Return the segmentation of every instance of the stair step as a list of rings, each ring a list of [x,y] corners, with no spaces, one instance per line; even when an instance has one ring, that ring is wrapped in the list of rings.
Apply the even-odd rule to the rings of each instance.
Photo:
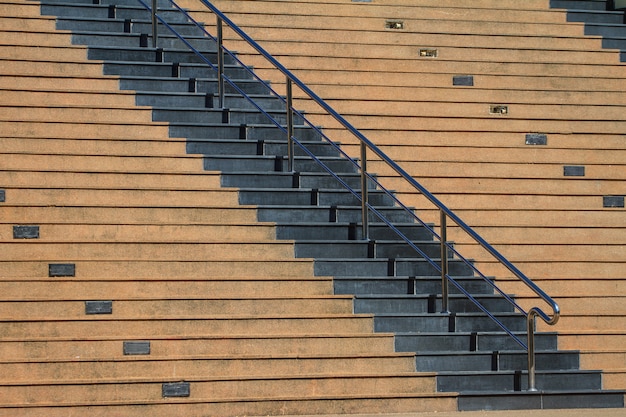
[[[283,258],[278,262],[274,259],[263,258],[259,259],[229,260],[224,259],[215,261],[203,260],[176,262],[152,260],[138,261],[73,261],[62,255],[62,258],[43,261],[0,261],[0,276],[39,278],[48,276],[50,264],[75,264],[76,276],[82,278],[101,278],[105,276],[109,279],[125,279],[129,277],[163,276],[176,277],[184,277],[188,279],[204,279],[208,276],[219,276],[284,277],[311,275],[313,268],[312,261],[307,259]]]
[[[342,276],[334,276],[334,290],[336,294],[354,294],[358,295],[377,294],[377,295],[388,294],[398,295],[405,294],[437,294],[441,292],[442,285],[440,277],[418,276],[409,277],[395,276],[396,277],[382,276],[378,277],[374,276],[369,277],[363,276],[348,277]],[[493,287],[488,283],[480,278],[469,276],[455,276],[455,280],[466,290],[472,294],[493,294]],[[450,286],[449,290],[450,294],[459,294],[460,292],[456,287]]]
[[[169,355],[189,356],[210,354],[215,356],[228,355],[236,352],[240,355],[262,355],[271,352],[275,355],[323,355],[333,352],[338,355],[362,355],[385,354],[393,351],[393,336],[380,334],[312,335],[271,335],[263,334],[237,335],[223,334],[225,335],[189,337],[174,337],[160,338],[155,336],[146,341],[150,343],[150,355],[164,356]],[[134,340],[112,338],[104,339],[97,336],[86,336],[81,340],[46,340],[36,339],[4,341],[0,343],[0,351],[4,359],[13,361],[24,360],[44,360],[49,358],[95,360],[106,357],[115,358],[125,357],[123,350],[124,342],[138,342]]]
[[[232,261],[252,259],[280,260],[293,257],[293,244],[289,242],[264,241],[252,242],[175,242],[161,241],[157,243],[150,243],[116,242],[112,243],[100,242],[95,243],[85,242],[77,242],[65,243],[55,242],[47,243],[29,239],[27,240],[17,240],[12,243],[0,243],[0,248],[5,251],[4,259],[10,261],[27,261],[31,259],[59,259],[64,258],[79,261],[85,260],[90,261],[95,260],[122,261],[126,260],[141,261],[147,261],[154,259],[180,262],[202,260],[228,260]]]
[[[474,331],[479,332],[487,332],[502,331],[501,327],[489,317],[481,313],[468,313],[438,314],[416,313],[408,314],[392,313],[382,314],[375,314],[375,330],[381,332],[400,332],[402,333],[419,331],[426,332],[438,332],[453,331],[470,332]],[[523,315],[516,313],[499,313],[497,312],[492,314],[512,332],[521,332],[526,330],[526,319]]]
[[[419,258],[423,256],[405,242],[397,240],[393,241],[353,240],[349,240],[343,241],[339,240],[330,242],[326,240],[307,240],[297,239],[295,243],[295,257],[322,258],[331,258],[335,257],[342,258],[404,258],[415,257]],[[431,241],[417,241],[411,242],[429,257],[438,257],[441,251],[440,243]]]
[[[258,205],[258,221],[269,221],[281,223],[295,223],[299,221],[308,222],[326,222],[330,223],[341,222],[361,222],[362,218],[361,208],[352,206],[324,206],[286,205],[278,206]],[[395,206],[375,206],[376,210],[384,215],[388,220],[396,222],[409,222],[415,219],[411,214],[400,208]],[[371,222],[380,221],[377,216],[370,212],[368,216]]]
[[[390,392],[399,393],[425,392],[432,391],[434,379],[432,375],[408,374],[336,376],[330,375],[325,376],[303,375],[296,378],[287,376],[263,377],[210,377],[188,378],[184,381],[189,383],[192,398],[215,401],[233,400],[242,401],[260,398],[280,400],[287,396],[305,398],[313,392],[323,395],[332,395],[339,396],[352,394],[358,392],[362,395],[386,394]],[[95,385],[79,384],[70,380],[64,383],[40,381],[39,384],[28,387],[17,385],[4,385],[0,390],[5,396],[10,397],[13,405],[28,402],[30,406],[54,403],[58,406],[98,404],[116,401],[118,404],[139,401],[163,402],[162,389],[165,382],[180,382],[179,376],[173,373],[168,378],[147,380],[139,379],[128,381],[111,381],[103,380]],[[90,401],[85,399],[93,398],[95,390],[98,398]]]
[[[267,297],[279,294],[284,297],[304,297],[322,296],[332,294],[332,280],[322,278],[300,277],[294,276],[273,280],[260,278],[218,277],[202,280],[191,280],[184,277],[158,280],[150,277],[128,277],[124,279],[97,279],[59,278],[52,280],[45,278],[38,280],[17,279],[13,280],[9,277],[4,278],[0,283],[3,301],[20,301],[26,292],[32,300],[60,300],[68,298],[67,294],[73,294],[75,299],[81,300],[143,299],[192,299],[202,297],[214,297],[218,294],[223,297],[243,298],[254,297]]]
[[[193,138],[187,140],[187,152],[192,154],[219,155],[231,156],[235,155],[284,156],[288,154],[286,140],[277,140],[249,139],[245,140],[239,139],[211,139]],[[300,141],[300,144],[317,156],[337,156],[337,150],[325,142],[317,141]],[[294,155],[301,156],[306,153],[297,143],[294,147]]]
[[[47,188],[12,188],[6,187],[6,201],[16,204],[35,204],[46,203],[54,205],[75,204],[115,204],[121,206],[147,207],[166,204],[173,207],[177,206],[184,207],[212,206],[217,200],[222,204],[237,204],[237,190],[212,189],[208,188],[201,190],[178,190],[148,189],[137,190],[127,189],[91,189],[81,188],[69,189]]]
[[[528,356],[527,351],[510,352],[497,351],[491,352],[419,352],[416,357],[416,368],[418,372],[457,372],[462,371],[473,372],[496,371],[513,371],[527,368]],[[535,355],[537,369],[543,371],[577,370],[579,365],[579,357],[578,352],[545,352],[537,351]]]
[[[604,390],[590,391],[569,390],[565,391],[547,391],[543,390],[535,393],[526,391],[504,393],[500,391],[495,392],[475,393],[465,392],[459,395],[459,410],[469,411],[486,409],[495,410],[508,410],[553,409],[620,408],[624,408],[624,400],[622,392]]]
[[[241,172],[239,173],[223,173],[221,176],[221,184],[225,187],[256,188],[261,188],[265,189],[274,188],[304,188],[330,189],[335,188],[340,189],[344,189],[344,184],[340,183],[336,178],[324,172],[317,173],[313,172],[297,172],[293,173],[289,172]],[[360,189],[361,181],[361,175],[357,173],[352,174],[339,174],[339,176],[344,183],[353,188]],[[369,181],[370,187],[373,188],[376,186]]]
[[[367,277],[396,276],[436,276],[441,273],[430,263],[424,259],[416,258],[408,259],[404,258],[394,259],[361,259],[357,260],[352,258],[319,258],[315,260],[315,273],[319,276]],[[451,276],[468,276],[474,271],[463,262],[458,260],[449,260],[449,272]],[[433,259],[432,261],[438,265],[441,260]]]
[[[314,395],[289,397],[285,396],[275,399],[256,398],[245,401],[238,401],[233,398],[223,400],[195,399],[177,399],[176,404],[162,400],[143,400],[140,406],[122,406],[125,412],[147,413],[154,417],[170,416],[172,412],[183,415],[206,415],[235,416],[250,413],[258,415],[275,415],[281,413],[288,413],[293,415],[314,414],[322,410],[334,411],[339,407],[347,413],[357,413],[363,410],[363,402],[367,403],[367,412],[386,413],[390,411],[405,413],[418,409],[424,411],[456,410],[456,394],[440,393],[417,393],[389,393],[370,395]],[[25,408],[21,405],[16,408],[7,406],[12,416],[21,417],[43,415],[54,417],[66,417],[67,409],[57,406],[53,400],[51,403]],[[95,417],[105,417],[120,409],[120,404],[115,402],[101,402],[97,404],[76,404],[71,408],[80,414],[88,413]]]
[[[23,321],[13,320],[0,322],[0,326],[6,339],[46,338],[52,340],[69,335],[92,334],[107,338],[114,337],[118,338],[122,337],[128,340],[149,340],[153,338],[174,337],[193,337],[227,334],[239,335],[252,334],[280,334],[305,335],[353,334],[372,333],[372,320],[370,316],[360,315],[311,315],[301,314],[294,316],[273,317],[247,316],[233,317],[197,316],[193,318],[180,318],[172,316],[165,320],[161,318],[118,319],[109,315],[98,314],[72,320],[62,320],[52,319],[48,321]]]
[[[112,311],[111,316],[117,320],[145,318],[166,320],[170,317],[193,317],[212,316],[221,318],[253,315],[281,317],[292,315],[305,311],[310,315],[320,314],[346,314],[352,312],[352,299],[344,296],[324,296],[296,298],[279,297],[246,299],[206,298],[197,297],[191,298],[168,297],[163,299],[134,298],[122,299],[118,296],[111,301]],[[72,297],[84,299],[80,301],[47,299],[34,301],[25,300],[0,302],[0,317],[18,317],[22,320],[43,320],[47,317],[53,317],[57,319],[74,319],[84,317],[86,313],[86,302],[83,297]]]
[[[478,391],[526,391],[528,378],[525,372],[500,371],[496,372],[445,372],[438,373],[437,382],[439,391],[467,392]],[[540,391],[573,390],[581,391],[588,390],[600,390],[602,386],[601,373],[597,371],[583,371],[579,370],[549,371],[538,370],[536,374],[536,386]]]
[[[408,333],[395,333],[395,345],[397,351],[424,352],[432,352],[441,350],[456,351],[481,351],[488,352],[520,349],[520,345],[510,336],[503,332],[460,332],[429,333],[422,333],[418,332]],[[549,351],[557,349],[557,333],[544,333],[542,332],[535,335],[535,344],[537,351]],[[526,344],[526,332],[515,335]]]
[[[354,312],[359,313],[392,314],[429,313],[442,312],[441,299],[440,295],[435,297],[428,295],[357,295],[354,300]],[[514,308],[509,301],[500,296],[491,294],[493,295],[474,295],[475,299],[492,312],[512,312]],[[456,313],[476,313],[480,311],[476,305],[464,295],[453,295],[449,297],[449,310]]]
[[[276,225],[276,235],[278,239],[303,240],[315,240],[326,239],[327,241],[344,240],[357,240],[362,239],[361,223],[311,223],[301,222],[299,223],[289,224],[285,223]],[[415,223],[408,223],[404,224],[394,224],[394,227],[408,238],[414,241],[425,241],[432,240],[433,236],[427,228]],[[379,223],[369,223],[369,238],[375,240],[387,240],[398,239],[399,235],[385,224]]]

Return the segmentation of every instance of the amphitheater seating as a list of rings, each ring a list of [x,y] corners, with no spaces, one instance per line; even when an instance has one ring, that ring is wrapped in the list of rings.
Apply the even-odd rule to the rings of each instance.
[[[432,411],[494,407],[624,407],[624,380],[623,234],[623,66],[616,51],[601,50],[601,39],[584,35],[583,24],[567,23],[565,11],[549,10],[545,1],[529,1],[522,12],[511,2],[478,1],[471,9],[456,9],[453,2],[357,2],[289,1],[214,2],[382,147],[556,297],[565,312],[557,332],[540,334],[543,394],[532,400],[519,391],[522,355],[487,324],[477,333],[468,327],[475,319],[472,307],[454,298],[459,313],[451,320],[432,311],[437,282],[421,269],[384,277],[382,287],[375,287],[391,256],[382,243],[368,262],[368,245],[353,239],[347,242],[357,209],[304,162],[298,185],[275,156],[284,153],[284,140],[231,94],[228,112],[209,104],[216,80],[178,51],[171,37],[162,63],[138,33],[148,33],[145,15],[132,1],[114,8],[102,5],[2,0],[0,61],[2,178],[2,315],[0,412],[9,415],[154,415],[252,415]],[[370,169],[429,222],[437,223],[436,213],[374,160]],[[527,297],[454,230],[456,246],[490,271],[524,303]],[[240,42],[228,41],[241,57],[279,88],[283,82]],[[297,104],[332,135],[336,126],[302,98]],[[345,164],[302,127],[311,147],[338,166]],[[421,336],[399,321],[428,319],[432,330]],[[277,115],[281,110],[257,91],[258,82],[240,81]],[[428,250],[431,245],[421,227],[408,227]],[[200,21],[214,22],[194,4],[184,3]],[[338,134],[345,149],[357,156],[353,140]],[[340,202],[336,222],[328,227],[329,208]],[[384,28],[387,20],[402,21],[402,30]],[[419,57],[419,49],[437,50],[438,57]],[[509,106],[505,114],[488,114],[491,107]],[[473,288],[487,300],[494,295],[479,285]],[[247,76],[229,62],[231,74],[237,79]],[[449,363],[465,363],[466,369],[442,369]],[[562,381],[578,381],[575,395]],[[124,33],[127,15],[133,18],[131,33]],[[454,85],[472,75],[474,85]],[[436,349],[457,344],[459,352]],[[393,210],[383,195],[378,204]],[[471,275],[459,265],[456,275]]]

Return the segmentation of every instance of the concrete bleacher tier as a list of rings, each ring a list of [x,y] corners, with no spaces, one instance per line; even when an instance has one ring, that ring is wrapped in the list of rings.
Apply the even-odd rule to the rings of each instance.
[[[550,0],[475,0],[466,8],[454,0],[297,0],[216,1],[212,2],[527,274],[561,305],[563,313],[557,327],[540,326],[541,363],[565,361],[567,370],[546,371],[546,381],[556,386],[537,396],[541,406],[513,388],[514,370],[503,368],[525,356],[507,346],[461,356],[489,363],[475,373],[491,388],[480,394],[470,390],[472,370],[432,370],[457,353],[426,353],[423,363],[415,351],[402,351],[396,337],[364,305],[389,302],[339,289],[375,285],[376,275],[364,284],[321,271],[345,271],[330,258],[318,263],[319,240],[297,241],[298,227],[330,235],[320,219],[301,225],[286,224],[252,186],[241,186],[246,172],[220,173],[237,162],[208,154],[209,146],[240,146],[242,134],[254,147],[253,154],[275,169],[271,147],[282,150],[280,140],[261,126],[242,131],[249,110],[232,107],[225,128],[188,120],[223,120],[223,110],[186,105],[184,116],[171,104],[205,102],[207,95],[188,91],[189,81],[215,83],[181,60],[181,76],[172,78],[172,65],[153,63],[155,74],[141,78],[120,60],[125,46],[103,45],[116,39],[104,29],[95,42],[86,29],[111,23],[124,27],[124,17],[106,18],[107,3],[134,5],[134,1],[82,2],[104,13],[104,17],[58,17],[32,0],[0,0],[0,249],[0,416],[201,416],[448,412],[479,407],[514,408],[623,406],[626,385],[626,214],[623,205],[626,180],[626,66],[619,49],[608,49],[601,35],[588,35],[580,13],[550,7]],[[526,306],[535,299],[452,225],[449,235],[456,247]],[[375,158],[368,168],[426,221],[437,224],[440,214]],[[354,157],[360,156],[357,143],[297,91],[297,106]],[[280,91],[286,80],[225,29],[226,45]],[[216,19],[194,0],[179,3],[212,30]],[[457,340],[489,340],[495,329],[459,332]],[[193,128],[218,130],[224,137],[196,137]],[[431,292],[411,294],[411,300],[427,306]],[[589,385],[567,390],[561,384],[569,379]],[[597,13],[615,27],[619,13]],[[297,216],[314,218],[313,210],[296,208]],[[418,343],[419,334],[406,334],[405,343]],[[432,331],[433,338],[447,338],[447,331]],[[303,181],[316,181],[315,173],[303,173]],[[134,43],[140,34],[121,34]],[[458,313],[458,326],[471,316]],[[436,51],[436,56],[420,56],[420,51]]]

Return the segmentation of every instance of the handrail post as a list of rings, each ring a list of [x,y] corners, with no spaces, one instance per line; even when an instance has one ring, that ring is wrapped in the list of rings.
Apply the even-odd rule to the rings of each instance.
[[[448,273],[448,259],[447,236],[447,217],[445,211],[440,209],[440,245],[441,267],[442,300],[442,313],[449,313],[449,285],[447,277]]]
[[[151,5],[151,14],[152,36],[152,46],[153,48],[157,48],[158,44],[158,28],[156,15],[157,7],[157,0],[152,0]]]
[[[294,148],[293,137],[294,133],[293,112],[293,100],[292,81],[288,76],[286,79],[286,104],[287,126],[287,141],[288,163],[288,171],[293,173],[294,169]]]
[[[362,238],[365,240],[369,240],[369,233],[368,210],[368,189],[367,166],[367,147],[365,143],[361,142],[360,146],[361,164],[361,194],[362,228]]]
[[[223,23],[222,19],[218,15],[217,20],[217,53],[218,75],[218,91],[219,103],[218,107],[223,109],[225,100],[224,69],[224,62],[223,39]]]
[[[534,392],[537,391],[536,384],[536,374],[535,351],[535,342],[534,338],[535,324],[535,320],[536,316],[535,312],[531,309],[528,313],[527,318],[527,338],[528,360],[528,391]]]

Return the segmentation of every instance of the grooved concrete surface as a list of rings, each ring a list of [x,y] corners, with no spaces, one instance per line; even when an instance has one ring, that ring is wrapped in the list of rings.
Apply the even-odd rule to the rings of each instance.
[[[302,416],[297,417],[338,417],[342,416],[347,417],[626,417],[626,409],[582,409],[544,410],[509,410],[497,411],[445,412],[414,413],[406,414],[370,414],[348,415]],[[283,416],[286,417],[295,417],[297,416]]]

